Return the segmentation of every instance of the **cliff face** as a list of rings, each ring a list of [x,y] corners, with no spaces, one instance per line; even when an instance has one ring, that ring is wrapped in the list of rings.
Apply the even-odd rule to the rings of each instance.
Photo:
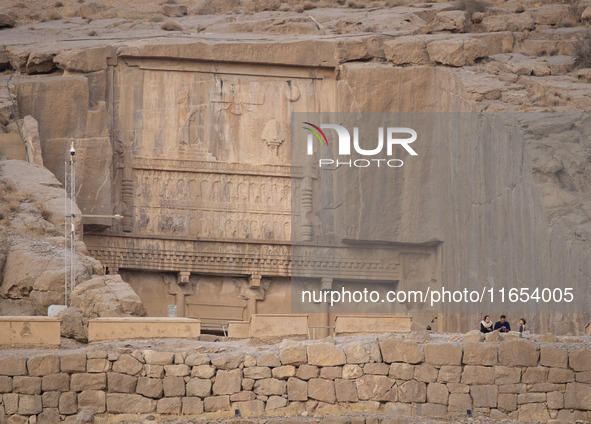
[[[590,134],[585,113],[591,105],[591,72],[586,68],[587,22],[591,14],[588,2],[463,2],[455,3],[373,2],[365,8],[328,2],[310,3],[304,12],[293,3],[256,2],[201,2],[192,8],[168,5],[157,11],[152,4],[133,21],[126,18],[127,11],[108,2],[86,8],[65,2],[64,21],[36,23],[3,31],[0,66],[16,71],[10,85],[18,103],[18,116],[32,115],[38,122],[44,164],[63,182],[63,153],[75,138],[79,157],[77,201],[85,215],[125,215],[120,223],[94,216],[83,221],[90,249],[110,270],[125,269],[139,288],[143,274],[155,282],[149,303],[170,295],[172,274],[191,273],[187,307],[205,294],[221,304],[234,296],[239,308],[248,297],[250,314],[258,302],[266,312],[285,306],[276,299],[289,288],[271,283],[272,279],[289,277],[287,262],[291,225],[290,184],[300,184],[297,175],[290,181],[292,112],[351,112],[408,113],[405,119],[423,120],[427,136],[416,142],[420,160],[409,161],[396,177],[396,184],[375,180],[358,185],[331,183],[331,188],[351,199],[350,208],[333,211],[334,239],[369,239],[401,244],[410,249],[425,243],[438,244],[437,252],[429,251],[429,272],[417,279],[401,269],[401,284],[410,286],[434,280],[439,287],[576,287],[581,297],[591,276],[591,227]],[[462,309],[446,308],[439,320],[440,329],[465,331],[473,327],[482,313],[510,313],[515,323],[523,314],[532,324],[531,330],[581,333],[589,319],[588,308],[539,309],[544,305],[484,305]],[[343,222],[359,222],[369,208],[368,199],[381,200],[373,206],[384,226],[365,220],[353,233]],[[8,125],[12,105],[1,97],[0,122]],[[240,283],[217,284],[217,279],[242,275]],[[10,283],[4,294],[25,293],[19,284]],[[236,257],[262,261],[261,269],[245,264]],[[312,194],[316,212],[323,208],[318,190]],[[249,287],[246,277],[261,282],[263,286]],[[16,256],[5,260],[9,267],[19,263]],[[17,23],[28,19],[19,10]],[[157,22],[172,17],[173,24]]]

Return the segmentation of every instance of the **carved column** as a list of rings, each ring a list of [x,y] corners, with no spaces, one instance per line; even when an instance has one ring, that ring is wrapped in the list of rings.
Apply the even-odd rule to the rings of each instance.
[[[323,314],[322,325],[325,326],[330,326],[330,305],[327,303],[323,303],[321,306],[321,314]],[[333,278],[322,278],[320,284],[320,290],[323,291],[327,290],[331,290],[333,285]],[[316,333],[318,338],[322,338],[326,337],[331,334],[330,329],[327,328],[323,329],[318,329]]]
[[[312,215],[313,195],[313,178],[308,175],[302,179],[301,198],[301,211],[302,215],[301,222],[301,241],[312,241],[313,229]]]

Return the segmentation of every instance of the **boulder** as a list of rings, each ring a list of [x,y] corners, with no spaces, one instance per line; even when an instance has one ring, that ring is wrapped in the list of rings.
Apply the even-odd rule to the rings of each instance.
[[[307,351],[308,362],[310,365],[323,366],[333,366],[344,365],[346,362],[346,357],[343,351],[331,343],[317,343],[308,346]]]
[[[3,28],[10,28],[15,27],[16,23],[15,19],[11,16],[7,14],[3,13],[0,13],[0,29]]]
[[[436,14],[432,24],[433,31],[442,31],[461,32],[465,32],[467,28],[471,21],[469,14],[467,12],[458,10],[452,11],[443,11]]]
[[[61,319],[60,330],[62,337],[71,338],[84,342],[88,342],[88,318],[84,317],[82,310],[76,307],[69,307],[58,313],[58,318]]]
[[[71,294],[71,306],[80,308],[85,316],[89,318],[127,316],[146,316],[146,311],[143,304],[138,296],[128,283],[124,282],[120,275],[96,276],[95,277],[78,285]]]
[[[577,23],[577,18],[572,7],[566,4],[553,4],[551,5],[545,5],[528,9],[528,11],[531,15],[533,21],[536,25],[567,26],[575,26]]]
[[[181,17],[185,15],[187,15],[187,8],[185,5],[175,4],[171,4],[165,3],[162,7],[162,13],[167,16],[170,17]]]

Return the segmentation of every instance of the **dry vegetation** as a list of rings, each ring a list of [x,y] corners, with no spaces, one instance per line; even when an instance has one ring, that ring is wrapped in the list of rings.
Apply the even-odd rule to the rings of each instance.
[[[579,37],[575,44],[575,63],[578,68],[591,68],[591,30],[588,30],[583,36]]]

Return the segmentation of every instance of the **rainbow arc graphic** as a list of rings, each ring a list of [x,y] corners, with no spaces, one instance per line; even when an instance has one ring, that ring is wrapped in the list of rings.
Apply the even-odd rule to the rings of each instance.
[[[301,127],[309,131],[314,134],[321,144],[323,144],[323,139],[325,144],[328,146],[328,141],[326,136],[320,127],[308,122],[304,122],[302,123],[309,126],[305,127],[307,126]]]

